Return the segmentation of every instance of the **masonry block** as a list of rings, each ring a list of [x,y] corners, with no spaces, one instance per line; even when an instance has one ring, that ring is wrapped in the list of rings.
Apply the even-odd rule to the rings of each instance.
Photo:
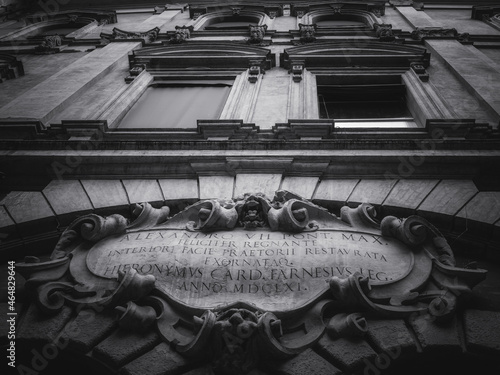
[[[349,198],[349,206],[355,207],[362,203],[370,203],[374,205],[382,205],[382,204],[389,194],[396,182],[395,180],[388,180],[361,180],[354,190]]]
[[[317,177],[293,177],[285,177],[283,181],[280,189],[289,191],[294,193],[306,199],[311,199],[314,192],[316,188],[319,178]]]
[[[116,368],[121,367],[148,352],[160,343],[160,337],[155,331],[151,330],[141,333],[134,333],[120,329],[115,331],[107,338],[96,346],[93,351],[93,356],[106,364]]]
[[[500,312],[496,311],[467,310],[464,314],[464,325],[467,349],[472,352],[493,354],[498,357],[500,353]]]
[[[438,180],[399,180],[387,197],[383,205],[383,209],[384,215],[394,215],[398,217],[407,217],[415,214],[417,208],[425,198],[439,182]]]
[[[116,317],[113,311],[98,312],[91,309],[82,309],[74,319],[68,323],[62,337],[68,340],[69,344],[69,348],[79,352],[86,353],[111,333],[117,325]]]
[[[190,362],[172,349],[169,344],[162,342],[147,353],[129,363],[121,369],[119,373],[125,375],[140,375],[144,374],[153,375],[170,375],[182,373],[190,367]]]
[[[313,370],[315,375],[334,375],[342,373],[341,371],[316,353],[311,349],[309,349],[286,361],[277,368],[279,374],[288,375],[299,375],[310,374]]]
[[[453,317],[449,322],[437,323],[430,314],[425,314],[417,315],[410,317],[409,322],[413,328],[424,352],[443,353],[462,353],[463,349],[459,337],[457,317]]]
[[[417,210],[417,214],[423,216],[431,221],[434,225],[441,226],[448,229],[452,228],[454,217],[459,211],[478,191],[473,182],[468,180],[442,180],[427,197]]]
[[[53,180],[44,188],[43,193],[56,214],[60,223],[64,226],[68,225],[78,217],[92,212],[93,208],[91,203],[86,193],[78,180]]]
[[[333,363],[338,364],[342,369],[346,369],[348,372],[355,371],[362,369],[364,365],[364,360],[372,361],[375,357],[376,353],[364,339],[360,338],[343,338],[331,339],[326,333],[319,341],[317,345],[317,350],[320,352]]]
[[[163,205],[164,199],[163,195],[157,180],[153,179],[143,180],[138,180],[134,179],[132,180],[123,180],[124,185],[131,204],[137,203],[148,202],[155,206],[160,207]]]
[[[417,347],[415,342],[404,321],[399,319],[385,320],[367,320],[368,325],[368,330],[367,335],[378,348],[380,352],[388,352],[395,353],[399,352],[403,354],[416,353],[417,351]]]
[[[455,218],[455,223],[454,230],[460,233],[466,229],[478,235],[488,236],[488,238],[492,236],[494,228],[493,226],[500,218],[500,192],[479,192],[458,212]]]

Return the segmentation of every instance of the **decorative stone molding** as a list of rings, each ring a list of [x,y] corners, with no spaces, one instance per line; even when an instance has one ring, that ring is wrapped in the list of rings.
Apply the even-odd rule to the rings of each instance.
[[[151,43],[155,41],[158,36],[160,29],[157,27],[144,32],[133,32],[121,30],[117,28],[113,28],[112,32],[111,34],[107,33],[100,33],[101,38],[111,41],[122,40],[142,40],[146,43]]]
[[[273,19],[277,17],[281,14],[281,7],[277,6],[266,6],[265,9],[265,13],[270,17],[268,18]]]
[[[24,75],[24,70],[23,66],[22,61],[19,60],[14,56],[6,54],[0,53],[0,80],[3,81],[16,78]]]
[[[239,16],[241,12],[244,8],[245,7],[231,7],[232,15],[235,16]]]
[[[377,211],[370,204],[362,204],[356,208],[343,207],[339,217],[291,192],[278,190],[272,199],[261,193],[248,193],[234,199],[212,199],[199,201],[170,218],[168,206],[156,209],[146,203],[135,206],[131,222],[120,215],[104,217],[93,214],[76,219],[64,232],[49,260],[44,261],[28,256],[24,263],[17,263],[16,268],[26,279],[26,288],[43,314],[56,315],[66,306],[97,307],[100,313],[115,308],[123,336],[129,331],[146,333],[156,331],[161,339],[187,360],[196,359],[210,365],[217,374],[249,372],[267,359],[278,361],[293,357],[315,344],[327,333],[332,339],[362,337],[369,329],[364,314],[381,319],[401,319],[416,315],[427,316],[436,323],[452,320],[459,305],[466,302],[472,288],[486,277],[486,270],[456,268],[452,250],[441,233],[425,219],[417,216],[401,219],[389,216],[380,221]]]
[[[459,34],[455,28],[431,27],[426,27],[424,28],[416,28],[411,34],[411,38],[415,40],[434,39],[456,39],[460,41],[466,41],[470,34],[466,33]]]
[[[495,15],[500,13],[500,5],[483,5],[481,6],[477,5],[472,6],[471,17],[472,19],[481,20],[489,20],[490,18],[495,16]]]
[[[138,64],[131,67],[131,69],[129,71],[129,77],[128,75],[125,79],[125,82],[128,84],[134,81],[145,69],[145,65],[143,64]]]
[[[298,19],[301,19],[308,11],[309,13],[309,6],[295,5],[293,8],[295,15]]]
[[[170,44],[180,44],[186,42],[190,37],[191,33],[193,30],[193,26],[175,26],[175,31],[174,36],[169,39]]]
[[[374,24],[374,27],[376,34],[380,41],[385,42],[391,42],[395,40],[396,39],[393,33],[392,26],[391,24]]]
[[[62,38],[58,35],[52,35],[50,36],[45,36],[42,42],[39,46],[35,47],[35,54],[52,54],[60,51],[57,47],[61,46],[62,42]]]
[[[422,64],[416,63],[411,63],[410,65],[413,70],[418,76],[422,82],[427,82],[429,79],[429,75],[426,70],[426,69]]]
[[[190,17],[192,20],[196,20],[201,16],[207,13],[207,9],[205,7],[201,7],[191,6],[189,8]]]
[[[305,24],[299,23],[300,41],[304,43],[310,43],[315,41],[316,40],[315,33],[316,35],[317,25],[315,24]]]
[[[251,44],[259,44],[263,42],[265,34],[267,30],[268,26],[266,25],[259,25],[255,26],[253,25],[249,25],[249,33],[250,37],[247,41]]]
[[[302,81],[302,76],[304,69],[304,62],[294,62],[292,66],[291,67],[291,72],[293,79],[294,82],[298,82]]]

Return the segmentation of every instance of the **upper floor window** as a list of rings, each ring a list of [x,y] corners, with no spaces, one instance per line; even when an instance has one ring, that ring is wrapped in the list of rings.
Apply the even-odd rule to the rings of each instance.
[[[247,30],[249,25],[255,26],[257,23],[255,19],[250,17],[238,16],[233,16],[231,17],[225,17],[212,23],[204,27],[205,30]]]
[[[231,89],[232,81],[188,81],[170,81],[166,83],[157,83],[150,85],[125,116],[118,127],[122,129],[127,128],[164,128],[179,129],[196,128],[198,119],[218,119]]]

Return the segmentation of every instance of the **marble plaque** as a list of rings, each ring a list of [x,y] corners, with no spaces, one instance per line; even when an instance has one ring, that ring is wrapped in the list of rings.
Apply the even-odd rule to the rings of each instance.
[[[274,232],[264,229],[250,231],[239,228],[230,231],[218,231],[208,233],[169,229],[137,231],[105,238],[93,246],[87,256],[87,265],[90,271],[97,276],[110,279],[117,278],[118,272],[133,268],[142,274],[153,274],[156,279],[156,287],[171,299],[196,308],[209,309],[239,301],[246,302],[266,311],[288,310],[297,308],[315,299],[328,289],[328,282],[333,275],[344,278],[357,272],[369,279],[371,285],[383,285],[393,283],[406,277],[413,268],[414,256],[408,247],[397,240],[359,231],[339,230],[318,230],[313,232],[293,233]]]

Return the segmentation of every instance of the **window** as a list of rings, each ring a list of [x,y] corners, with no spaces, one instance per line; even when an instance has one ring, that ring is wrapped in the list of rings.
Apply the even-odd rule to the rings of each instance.
[[[127,128],[170,128],[175,129],[196,128],[198,119],[218,119],[231,89],[232,81],[182,81],[176,82],[170,81],[166,83],[156,83],[148,87],[144,93],[131,108],[125,116],[118,127],[122,129]]]
[[[248,30],[249,25],[255,26],[257,23],[254,17],[236,16],[232,16],[230,17],[224,17],[206,26],[205,26],[204,30]]]
[[[399,75],[378,76],[334,76],[321,76],[317,77],[318,102],[320,118],[335,119],[336,126],[356,127],[384,127],[407,126],[413,122],[412,115],[406,104],[406,88]]]

